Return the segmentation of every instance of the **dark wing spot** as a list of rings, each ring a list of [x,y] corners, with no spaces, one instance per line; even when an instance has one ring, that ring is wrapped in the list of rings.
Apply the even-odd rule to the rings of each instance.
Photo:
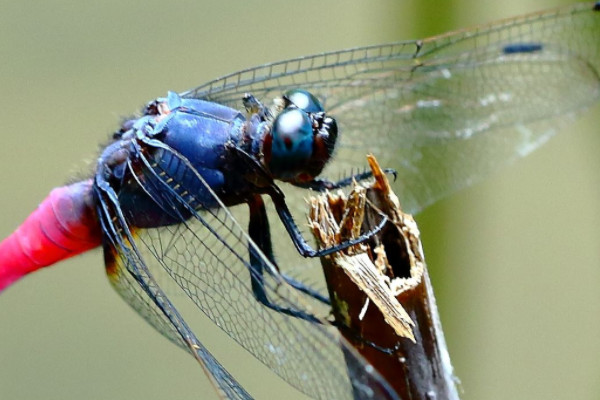
[[[503,49],[503,53],[506,54],[527,53],[531,53],[541,51],[543,47],[543,45],[539,43],[516,43],[507,45]]]

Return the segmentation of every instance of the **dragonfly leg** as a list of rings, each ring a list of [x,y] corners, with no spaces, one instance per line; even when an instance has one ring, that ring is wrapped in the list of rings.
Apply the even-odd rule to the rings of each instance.
[[[251,285],[254,297],[263,305],[275,311],[311,322],[319,323],[320,321],[314,316],[300,310],[281,306],[274,303],[270,300],[265,289],[264,272],[271,273],[269,268],[264,262],[262,258],[252,244],[249,244]],[[251,238],[270,262],[278,269],[274,260],[268,219],[264,203],[260,195],[256,195],[249,202],[250,211],[249,234]],[[280,275],[289,285],[309,295],[318,294],[314,290],[291,278]],[[328,302],[321,294],[313,296],[318,300]]]
[[[372,230],[363,234],[356,238],[348,240],[333,246],[316,250],[311,247],[304,238],[294,220],[292,215],[287,206],[283,192],[275,185],[273,184],[267,192],[272,199],[277,212],[280,218],[298,251],[303,257],[318,257],[325,256],[344,249],[356,244],[363,243],[377,233],[384,227],[388,220],[386,216],[382,214],[382,219],[378,225]]]
[[[328,296],[324,295],[317,290],[283,273],[280,273],[282,277],[289,285],[293,287],[297,290],[308,295],[309,296],[322,303],[327,305],[331,305],[331,302]]]
[[[293,185],[302,188],[322,192],[326,190],[331,190],[349,186],[354,181],[360,182],[361,181],[372,177],[372,171],[366,171],[361,173],[351,175],[334,182],[326,179],[316,178],[309,182],[297,183],[293,183]],[[387,174],[393,175],[395,182],[397,175],[397,171],[393,169],[388,168],[383,170]]]
[[[243,104],[247,112],[248,117],[250,117],[254,114],[258,114],[260,118],[264,121],[270,117],[271,117],[269,109],[262,104],[259,100],[250,93],[246,93],[242,98]]]
[[[262,191],[270,196],[280,218],[299,253],[305,257],[318,257],[325,256],[363,242],[379,232],[387,222],[387,218],[384,214],[380,223],[372,230],[355,238],[331,247],[315,250],[307,243],[295,222],[289,210],[285,201],[285,196],[279,187],[273,182],[272,178],[258,161],[239,147],[233,145],[228,147],[234,153],[243,164],[245,168],[249,169],[253,172],[253,176],[261,179],[262,186]],[[261,198],[260,202],[261,206],[258,208],[258,199],[249,200],[251,215],[251,226],[253,213],[258,215],[264,212],[264,220],[267,224],[267,229],[262,229],[262,232],[268,232],[268,222],[266,218],[266,212]],[[268,253],[266,253],[269,260],[273,261],[272,251],[269,238]],[[361,179],[365,179],[372,175],[368,172],[356,175]],[[251,235],[250,236],[257,241],[257,244],[262,242]],[[260,226],[261,222],[256,222],[256,226]],[[385,170],[390,171],[395,174],[395,170]],[[351,182],[352,176],[347,181]],[[328,182],[324,180],[318,182]],[[347,180],[342,180],[343,184]],[[261,246],[261,249],[267,249]]]

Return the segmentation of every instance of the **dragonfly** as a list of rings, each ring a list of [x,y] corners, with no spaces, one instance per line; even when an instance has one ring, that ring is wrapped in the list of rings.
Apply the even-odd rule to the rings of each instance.
[[[196,358],[222,398],[248,398],[252,397],[195,337],[202,327],[188,323],[198,310],[289,384],[313,398],[397,398],[383,379],[329,326],[327,301],[303,283],[287,276],[284,264],[277,263],[269,232],[282,229],[269,221],[262,195],[270,197],[287,235],[304,256],[319,255],[300,234],[287,204],[301,204],[296,197],[306,195],[306,189],[334,188],[340,179],[326,180],[320,175],[344,179],[355,175],[356,165],[368,150],[396,174],[395,187],[405,210],[415,213],[443,197],[483,179],[492,172],[531,152],[550,138],[558,127],[598,101],[600,94],[600,3],[587,3],[525,16],[431,38],[319,54],[268,64],[234,73],[179,94],[170,93],[149,103],[138,116],[125,122],[99,157],[99,163],[91,179],[55,189],[20,227],[0,245],[0,287],[5,288],[32,271],[102,245],[108,278],[120,296],[163,335]]]

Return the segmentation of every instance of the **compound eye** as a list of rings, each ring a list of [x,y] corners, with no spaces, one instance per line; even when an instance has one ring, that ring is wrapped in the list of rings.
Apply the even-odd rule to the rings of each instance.
[[[284,97],[287,98],[289,102],[307,113],[314,113],[323,112],[324,108],[318,99],[308,91],[300,89],[295,89],[287,91],[284,95]]]
[[[306,112],[299,109],[287,109],[280,113],[274,122],[272,130],[273,142],[273,151],[274,155],[283,156],[285,154],[294,158],[303,158],[310,157],[310,153],[312,152],[313,132],[311,121]]]

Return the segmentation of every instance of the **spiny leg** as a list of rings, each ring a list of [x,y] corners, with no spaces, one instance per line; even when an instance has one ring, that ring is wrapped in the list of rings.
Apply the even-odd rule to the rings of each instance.
[[[254,247],[249,245],[251,283],[253,294],[260,303],[269,308],[281,313],[312,322],[320,322],[316,317],[303,311],[277,305],[270,300],[265,290],[264,275],[266,268],[263,260],[259,255]],[[248,230],[250,237],[272,264],[277,268],[273,254],[268,219],[264,203],[260,195],[256,195],[248,202],[250,210],[250,221]],[[296,289],[328,305],[330,300],[313,289],[291,278],[284,275],[280,275],[286,282]]]
[[[360,181],[371,178],[373,174],[370,170],[365,172],[354,174],[336,181],[331,181],[326,179],[316,178],[309,182],[297,183],[293,183],[293,185],[301,188],[315,190],[313,191],[323,192],[326,190],[331,190],[349,186],[354,181],[360,182]],[[397,171],[393,169],[388,168],[383,170],[387,174],[393,175],[395,182],[397,175]]]
[[[267,193],[271,198],[278,214],[299,253],[305,257],[322,257],[347,248],[354,245],[359,244],[364,242],[380,231],[384,227],[388,220],[387,216],[382,214],[382,219],[378,225],[372,230],[363,234],[356,238],[347,240],[336,245],[316,250],[311,247],[303,236],[295,222],[291,213],[285,201],[285,197],[282,191],[274,184],[268,188]]]
[[[348,240],[334,246],[317,250],[313,249],[302,235],[294,220],[292,215],[287,206],[284,195],[280,188],[274,183],[272,178],[259,161],[239,147],[234,145],[227,146],[232,152],[233,155],[237,156],[240,163],[251,172],[249,174],[264,180],[263,187],[264,193],[268,194],[272,199],[277,212],[288,233],[299,253],[305,257],[319,257],[331,254],[357,244],[364,242],[379,232],[384,227],[388,220],[386,216],[382,214],[382,220],[374,229],[361,235],[357,238]],[[259,207],[251,204],[253,200],[249,200],[251,216],[255,213],[260,214],[259,209],[264,213],[266,222],[266,212],[264,209],[264,204]],[[363,179],[369,176],[370,172],[357,175]],[[272,250],[269,243],[269,259],[273,261]],[[257,221],[257,227],[261,224]],[[318,182],[328,182],[320,180]],[[259,233],[255,233],[258,238]]]

